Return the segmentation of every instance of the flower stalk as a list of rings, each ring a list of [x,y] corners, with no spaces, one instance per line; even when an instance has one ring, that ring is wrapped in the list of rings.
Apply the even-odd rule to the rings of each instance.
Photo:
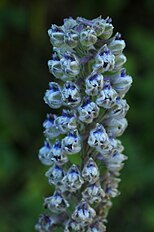
[[[49,72],[54,76],[54,81],[49,83],[49,87],[44,96],[45,103],[52,109],[57,109],[57,115],[49,113],[43,124],[44,129],[45,141],[44,145],[39,151],[39,158],[42,164],[49,166],[49,170],[45,174],[50,185],[54,185],[55,189],[54,193],[44,199],[44,206],[49,212],[45,215],[41,215],[34,229],[40,232],[60,231],[58,230],[61,226],[64,232],[82,231],[83,232],[105,232],[106,228],[108,212],[112,205],[112,198],[117,197],[120,193],[118,189],[120,180],[119,175],[124,163],[127,158],[123,153],[124,148],[118,137],[122,135],[128,124],[125,117],[129,107],[124,98],[132,83],[132,77],[126,74],[126,70],[123,66],[127,60],[123,52],[126,44],[119,33],[113,34],[113,28],[112,21],[109,17],[105,19],[99,18],[89,20],[79,17],[77,19],[69,18],[64,20],[63,26],[52,25],[48,32],[54,53],[51,60],[48,61]],[[77,156],[78,162],[75,162]]]

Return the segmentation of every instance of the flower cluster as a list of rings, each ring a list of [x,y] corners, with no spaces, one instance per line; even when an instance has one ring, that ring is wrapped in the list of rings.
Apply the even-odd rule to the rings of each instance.
[[[63,232],[71,232],[75,231],[88,232],[105,232],[108,212],[112,204],[112,199],[120,194],[118,187],[120,180],[119,176],[122,168],[127,157],[122,153],[124,148],[118,137],[122,135],[127,126],[127,121],[125,117],[129,107],[124,98],[132,83],[132,78],[128,75],[123,67],[127,59],[123,53],[126,44],[119,33],[113,34],[113,28],[112,21],[108,16],[105,20],[100,17],[92,20],[88,20],[84,18],[78,17],[77,19],[69,18],[64,20],[63,26],[52,25],[48,32],[54,53],[48,63],[49,71],[53,76],[52,80],[49,84],[49,88],[45,91],[44,101],[51,109],[57,109],[57,114],[49,113],[43,124],[45,139],[44,145],[39,151],[39,158],[43,165],[51,166],[45,174],[50,185],[54,185],[54,193],[44,199],[44,206],[48,211],[48,215],[41,215],[35,227],[38,232],[50,232],[56,228],[63,227]]]

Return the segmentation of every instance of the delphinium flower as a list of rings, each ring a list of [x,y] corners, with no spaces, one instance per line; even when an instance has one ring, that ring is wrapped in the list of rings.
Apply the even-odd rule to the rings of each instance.
[[[112,21],[108,16],[105,20],[100,17],[90,20],[80,17],[74,19],[70,17],[64,20],[63,26],[52,25],[48,32],[54,53],[48,62],[49,72],[53,75],[48,88],[45,93],[44,100],[51,110],[43,124],[45,140],[44,145],[39,151],[39,158],[42,163],[50,167],[45,174],[50,185],[54,186],[54,193],[49,193],[49,196],[44,198],[44,206],[47,211],[45,215],[41,215],[35,227],[37,231],[42,232],[60,231],[59,228],[63,228],[63,232],[71,232],[75,231],[88,232],[105,232],[106,228],[108,212],[112,205],[112,199],[120,194],[118,187],[120,180],[119,176],[122,168],[127,157],[123,153],[124,148],[118,137],[122,135],[128,124],[125,117],[129,107],[124,98],[132,83],[132,78],[126,73],[126,69],[122,66],[126,63],[126,58],[123,52],[126,44],[119,33],[113,34],[113,28]]]

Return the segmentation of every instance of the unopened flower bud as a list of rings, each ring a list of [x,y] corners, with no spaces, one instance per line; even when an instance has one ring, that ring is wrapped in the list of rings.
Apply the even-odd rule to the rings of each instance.
[[[53,46],[58,47],[62,46],[64,42],[64,33],[61,27],[59,27],[56,25],[54,23],[48,31],[48,34],[50,38],[50,42],[51,42]]]
[[[120,33],[116,33],[115,37],[112,39],[108,46],[111,51],[114,55],[118,55],[121,54],[126,45],[124,40],[121,39],[121,35]]]
[[[105,29],[105,23],[104,19],[101,19],[101,17],[99,17],[91,21],[93,22],[92,26],[95,31],[97,35],[97,36],[101,36],[103,33]]]
[[[113,71],[117,71],[122,68],[122,66],[126,63],[127,59],[125,55],[123,53],[121,54],[117,56],[116,56],[115,60],[115,64],[114,69]]]
[[[48,61],[49,72],[53,74],[56,78],[62,78],[64,74],[63,73],[62,68],[61,70],[61,65],[59,56],[55,53],[54,53],[52,57],[52,58],[53,59]]]
[[[114,28],[111,22],[112,22],[111,18],[107,17],[104,21],[104,24],[105,28],[103,32],[100,36],[100,38],[105,40],[109,39],[112,35],[113,33],[113,28]]]
[[[106,227],[103,222],[102,219],[103,218],[99,218],[98,220],[97,218],[97,221],[91,224],[88,228],[87,232],[106,232]]]
[[[97,40],[97,35],[94,29],[93,29],[89,27],[85,28],[82,32],[81,30],[80,37],[80,41],[83,46],[88,47],[89,47],[95,44]]]
[[[71,31],[65,33],[65,38],[64,39],[66,44],[72,48],[74,48],[78,45],[79,41],[79,37],[78,33],[73,30],[69,30]]]
[[[76,221],[76,220],[71,219],[69,220],[68,221],[66,224],[64,232],[71,232],[78,231],[76,232],[80,231],[83,232],[84,225],[85,224],[81,222],[81,223]]]
[[[117,173],[123,168],[124,163],[123,163],[127,158],[126,156],[118,152],[114,152],[111,156],[104,160],[105,163],[109,171],[116,174]]]

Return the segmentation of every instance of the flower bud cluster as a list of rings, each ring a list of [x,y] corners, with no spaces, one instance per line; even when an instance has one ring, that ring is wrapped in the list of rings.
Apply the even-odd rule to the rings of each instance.
[[[54,193],[44,199],[44,206],[48,211],[50,215],[41,215],[35,228],[40,232],[48,232],[53,231],[53,228],[63,227],[64,232],[71,232],[75,231],[88,232],[106,232],[106,220],[109,210],[112,205],[112,199],[120,194],[118,188],[120,180],[118,177],[127,157],[122,153],[124,148],[118,137],[122,135],[127,126],[127,121],[125,117],[129,107],[124,98],[132,83],[132,78],[127,74],[123,66],[126,60],[123,50],[126,44],[119,33],[113,34],[113,28],[112,21],[109,17],[105,19],[99,17],[93,20],[89,20],[79,17],[77,19],[69,18],[64,20],[63,26],[52,25],[48,32],[53,48],[54,53],[48,62],[49,72],[54,76],[54,80],[49,83],[49,88],[45,91],[44,101],[51,108],[57,110],[55,115],[51,110],[43,124],[45,140],[44,145],[39,151],[39,158],[42,164],[50,166],[45,175],[48,179],[49,184],[54,186]]]

